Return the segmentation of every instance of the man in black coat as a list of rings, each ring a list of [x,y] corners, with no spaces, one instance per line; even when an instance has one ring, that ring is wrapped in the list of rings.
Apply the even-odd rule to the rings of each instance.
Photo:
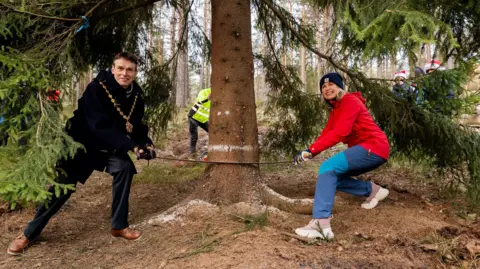
[[[134,80],[137,73],[137,58],[132,54],[124,52],[115,56],[111,70],[101,71],[95,79],[91,82],[78,102],[78,108],[67,125],[67,133],[84,146],[86,150],[80,149],[73,158],[61,160],[57,165],[59,183],[76,185],[77,181],[84,184],[94,170],[105,171],[113,176],[112,191],[111,235],[129,240],[137,240],[143,234],[128,227],[128,203],[132,179],[136,171],[135,167],[128,154],[129,150],[134,152],[138,159],[150,159],[156,156],[152,141],[148,136],[148,127],[141,122],[144,115],[144,102],[141,96],[141,89]],[[38,237],[52,216],[56,214],[74,191],[55,197],[53,185],[49,190],[52,195],[46,206],[42,205],[38,208],[34,219],[29,222],[23,233],[12,242],[7,251],[11,255],[21,254],[31,241]]]

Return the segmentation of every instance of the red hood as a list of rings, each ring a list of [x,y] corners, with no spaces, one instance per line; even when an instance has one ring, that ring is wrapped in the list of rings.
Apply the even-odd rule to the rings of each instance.
[[[363,103],[365,104],[366,103],[366,99],[362,97],[362,96],[361,92],[353,92],[349,93],[346,93],[342,99],[345,98],[353,98],[353,96],[359,99]],[[339,101],[329,101],[331,105],[335,108],[336,108],[340,105],[341,101],[341,100]]]

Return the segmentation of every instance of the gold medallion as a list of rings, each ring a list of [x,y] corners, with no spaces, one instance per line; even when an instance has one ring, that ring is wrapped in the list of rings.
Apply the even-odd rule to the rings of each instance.
[[[133,125],[128,121],[126,123],[126,129],[128,133],[132,133],[133,129]]]

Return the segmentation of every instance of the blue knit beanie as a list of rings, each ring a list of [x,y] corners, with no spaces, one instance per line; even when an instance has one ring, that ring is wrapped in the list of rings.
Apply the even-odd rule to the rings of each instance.
[[[329,73],[323,76],[320,81],[320,89],[322,89],[323,84],[326,82],[331,82],[336,84],[339,88],[343,89],[344,87],[343,80],[339,73],[333,72],[331,73]]]

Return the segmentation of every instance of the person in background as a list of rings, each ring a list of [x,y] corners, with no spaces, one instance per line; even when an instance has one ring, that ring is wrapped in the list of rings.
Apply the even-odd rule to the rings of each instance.
[[[441,62],[437,60],[431,60],[424,65],[424,70],[427,75],[432,73],[433,72],[437,72],[445,70],[445,69],[442,65],[441,67]],[[436,89],[423,89],[424,93],[423,95],[424,95],[423,99],[426,100],[430,100],[435,99],[436,91],[437,93]],[[443,108],[439,105],[437,105],[435,109],[436,112],[449,116],[453,115],[454,111],[453,112],[451,108]],[[451,89],[449,89],[446,94],[445,97],[447,99],[454,99],[455,97],[455,91]],[[447,83],[447,82],[442,80],[442,83]]]
[[[336,190],[359,196],[368,197],[361,207],[365,209],[371,209],[377,206],[379,202],[388,196],[389,191],[372,182],[359,180],[352,177],[376,169],[388,160],[390,149],[386,135],[376,124],[365,105],[366,101],[359,92],[349,93],[345,91],[342,77],[337,73],[328,73],[320,79],[321,98],[330,109],[329,117],[326,125],[317,139],[308,149],[302,151],[294,157],[294,163],[298,164],[311,159],[325,150],[341,142],[348,144],[348,149],[333,156],[321,164],[318,174],[313,206],[312,219],[308,225],[295,230],[296,234],[304,237],[330,239],[334,237],[330,222]]]
[[[394,73],[394,80],[395,82],[392,88],[392,92],[398,97],[407,99],[410,102],[414,102],[416,99],[417,94],[416,92],[416,88],[406,81],[407,77],[407,71],[405,70],[401,70]]]
[[[211,88],[207,88],[200,91],[197,96],[195,104],[193,105],[188,114],[189,127],[190,141],[190,155],[196,155],[196,146],[198,138],[198,127],[200,127],[208,133],[208,125],[210,110],[211,101],[210,100],[211,92]]]

